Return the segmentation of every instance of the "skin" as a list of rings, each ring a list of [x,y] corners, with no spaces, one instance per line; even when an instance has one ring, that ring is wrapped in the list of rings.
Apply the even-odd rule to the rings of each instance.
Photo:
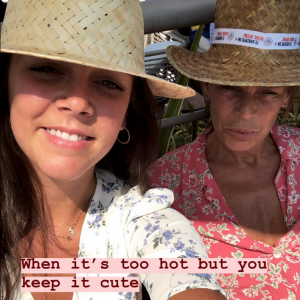
[[[46,191],[47,199],[55,218],[54,223],[60,223],[67,220],[72,220],[72,215],[81,209],[86,208],[86,195],[90,195],[94,188],[94,181],[93,176],[95,164],[104,157],[113,145],[120,130],[124,129],[125,123],[124,118],[130,98],[132,79],[130,75],[114,72],[110,72],[73,64],[48,60],[29,56],[13,55],[9,75],[9,95],[11,114],[11,124],[17,142],[32,163],[40,178]],[[71,129],[79,130],[87,136],[94,137],[85,148],[75,150],[58,146],[52,143],[47,139],[44,128],[51,128],[61,126]],[[61,204],[67,205],[69,214],[61,216]],[[123,87],[124,91],[117,90],[116,85]]]
[[[44,190],[47,223],[51,233],[64,236],[68,226],[52,227],[50,225],[65,223],[74,224],[80,213],[88,208],[95,187],[94,174],[95,164],[105,156],[114,144],[120,131],[124,129],[126,125],[125,116],[130,97],[133,79],[131,75],[73,64],[28,56],[13,55],[9,71],[9,99],[12,129],[17,142],[34,167],[42,183]],[[58,258],[67,257],[77,257],[79,246],[79,240],[85,214],[84,213],[76,225],[74,238],[70,242],[65,239],[56,239],[57,243],[47,242],[48,257]],[[67,146],[63,141],[53,142],[46,129],[63,127],[69,130],[80,131],[80,134],[91,137],[84,146],[77,149]],[[226,299],[216,292],[205,289],[198,289],[192,292],[188,290],[169,299],[176,300],[182,300],[191,295],[190,299],[197,299],[201,296],[211,299]],[[71,300],[74,293],[32,293],[35,300],[44,300],[46,295],[47,300]],[[36,257],[43,257],[43,249],[39,234],[34,231],[32,247]],[[20,247],[21,257],[26,257],[25,251]],[[71,277],[76,274],[66,274]],[[58,275],[48,275],[49,277]]]
[[[290,88],[280,87],[234,87],[215,85],[206,83],[204,87],[205,94],[211,101],[211,114],[214,131],[207,137],[206,153],[208,164],[211,172],[225,198],[228,205],[238,222],[253,240],[261,241],[273,246],[288,230],[283,219],[283,214],[274,181],[280,165],[280,154],[276,145],[271,137],[270,132],[280,109],[288,103],[291,92]]]

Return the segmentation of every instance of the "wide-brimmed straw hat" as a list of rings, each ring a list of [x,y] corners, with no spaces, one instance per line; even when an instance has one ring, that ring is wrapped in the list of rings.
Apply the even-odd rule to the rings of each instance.
[[[154,95],[181,99],[195,94],[194,90],[146,74],[144,66],[144,23],[139,0],[9,0],[1,32],[1,52],[29,55],[73,63],[130,74],[147,79],[150,89]]]
[[[172,46],[167,48],[167,56],[176,69],[190,78],[201,81],[224,85],[255,86],[293,86],[300,85],[300,0],[218,0],[215,15],[215,30],[213,44],[209,51],[205,53],[192,53],[184,49]]]

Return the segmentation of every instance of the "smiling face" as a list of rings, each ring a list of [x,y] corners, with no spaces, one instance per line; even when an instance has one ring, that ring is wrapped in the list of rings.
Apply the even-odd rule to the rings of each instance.
[[[204,91],[207,97],[211,100],[210,107],[212,121],[215,132],[220,141],[229,149],[236,151],[249,151],[263,142],[268,135],[277,118],[280,108],[284,107],[288,101],[290,96],[290,90],[286,87],[246,87],[224,86],[205,83],[204,87]]]
[[[115,142],[119,133],[127,125],[124,120],[130,97],[133,77],[131,75],[46,59],[13,54],[9,70],[9,98],[12,129],[17,142],[33,165],[37,172],[55,180],[70,180],[77,179],[95,166],[109,151]]]

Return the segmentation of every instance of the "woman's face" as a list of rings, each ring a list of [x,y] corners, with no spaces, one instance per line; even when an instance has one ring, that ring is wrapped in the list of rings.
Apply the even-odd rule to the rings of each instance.
[[[218,137],[226,147],[234,151],[248,151],[261,143],[269,133],[276,120],[279,110],[288,102],[290,90],[285,87],[246,87],[224,86],[205,83],[204,90],[207,97],[211,100],[210,107],[213,126]]]
[[[55,180],[75,180],[91,169],[109,152],[116,140],[120,130],[126,128],[125,116],[130,97],[133,77],[131,75],[46,59],[19,55],[13,55],[9,71],[9,97],[12,129],[17,142],[32,163],[36,170]]]

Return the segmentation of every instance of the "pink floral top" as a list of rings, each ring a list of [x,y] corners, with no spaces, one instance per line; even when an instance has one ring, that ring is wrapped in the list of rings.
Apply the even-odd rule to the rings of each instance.
[[[176,150],[164,156],[155,162],[149,169],[149,179],[152,187],[166,187],[174,191],[175,199],[172,207],[182,213],[193,222],[194,226],[201,236],[206,246],[209,257],[230,258],[268,258],[268,274],[218,274],[217,279],[221,287],[225,289],[230,299],[243,299],[253,298],[258,300],[263,299],[282,299],[289,300],[300,299],[300,166],[300,129],[274,125],[271,133],[272,137],[277,145],[281,155],[281,161],[279,170],[274,182],[280,199],[285,222],[289,232],[272,247],[262,242],[254,240],[247,235],[226,202],[219,187],[210,172],[205,155],[206,138],[210,131],[199,135],[195,141]]]

